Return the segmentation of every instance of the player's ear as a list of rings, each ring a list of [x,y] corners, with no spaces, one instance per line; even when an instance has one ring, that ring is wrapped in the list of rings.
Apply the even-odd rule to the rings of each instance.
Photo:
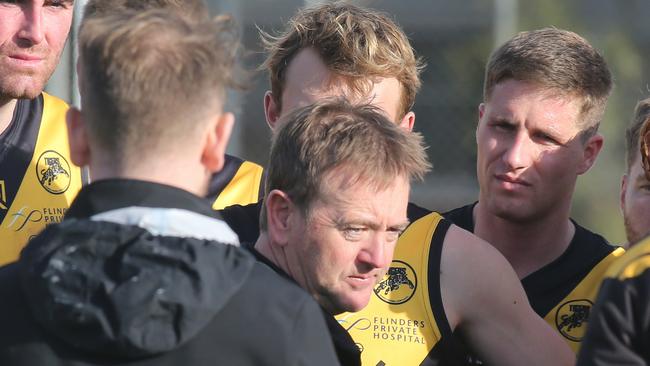
[[[273,131],[276,127],[276,123],[280,116],[280,111],[277,105],[274,100],[273,95],[271,91],[266,91],[264,98],[264,107],[266,122]]]
[[[232,113],[222,113],[217,119],[216,123],[213,123],[206,134],[203,150],[201,158],[201,162],[209,172],[216,173],[222,169],[225,161],[225,151],[236,119]]]
[[[88,165],[90,162],[91,153],[85,123],[82,112],[75,107],[70,107],[66,113],[66,125],[67,127],[71,161],[77,166],[82,167]]]
[[[577,174],[579,175],[583,174],[588,171],[595,162],[598,155],[602,148],[604,140],[601,134],[596,134],[590,137],[584,145],[582,161],[579,165]]]
[[[414,126],[415,118],[415,114],[413,111],[409,111],[402,119],[399,124],[399,126],[409,131],[412,131]]]
[[[270,191],[264,201],[266,211],[267,227],[268,234],[271,241],[274,245],[284,246],[289,243],[289,235],[292,229],[291,217],[296,208],[288,194],[280,190],[275,189],[275,190]]]

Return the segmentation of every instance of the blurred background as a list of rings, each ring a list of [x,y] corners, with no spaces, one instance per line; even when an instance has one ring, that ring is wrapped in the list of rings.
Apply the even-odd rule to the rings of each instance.
[[[552,26],[577,32],[603,53],[612,71],[616,84],[600,131],[605,137],[605,145],[594,167],[579,179],[573,205],[573,217],[581,224],[603,235],[614,244],[624,242],[625,238],[619,204],[620,179],[625,169],[624,150],[624,132],[637,101],[650,95],[650,24],[647,20],[650,4],[647,0],[528,0],[524,1],[512,0],[359,0],[352,3],[385,11],[403,27],[417,53],[428,64],[422,75],[423,86],[417,97],[414,109],[416,116],[415,129],[423,134],[429,146],[428,152],[434,168],[425,181],[415,186],[411,200],[425,207],[442,211],[472,202],[476,199],[478,191],[475,170],[476,152],[474,134],[477,118],[477,106],[481,102],[484,65],[492,50],[519,31]],[[213,14],[228,12],[233,14],[241,27],[242,40],[248,52],[244,60],[249,70],[255,69],[264,59],[258,34],[258,27],[268,32],[281,29],[298,8],[323,2],[311,0],[207,0]],[[264,118],[262,100],[269,83],[264,73],[255,73],[249,91],[231,94],[227,108],[237,114],[237,126],[228,150],[232,154],[266,166],[270,134]],[[58,69],[47,88],[49,92],[77,105],[79,99],[75,87],[74,62],[76,55],[74,48],[75,30]],[[86,2],[77,0],[74,5],[80,10]],[[82,11],[77,11],[75,16],[77,25]]]

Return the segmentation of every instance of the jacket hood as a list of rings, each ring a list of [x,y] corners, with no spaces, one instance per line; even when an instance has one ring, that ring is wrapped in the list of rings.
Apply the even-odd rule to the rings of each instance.
[[[79,349],[114,357],[136,358],[169,351],[182,345],[204,328],[238,290],[248,276],[255,262],[254,258],[243,249],[210,239],[176,235],[168,230],[152,230],[151,225],[129,224],[89,219],[68,219],[57,225],[50,226],[24,249],[21,255],[21,284],[35,318],[50,334]],[[225,226],[226,237],[231,238],[232,232]],[[222,226],[222,221],[207,218]]]

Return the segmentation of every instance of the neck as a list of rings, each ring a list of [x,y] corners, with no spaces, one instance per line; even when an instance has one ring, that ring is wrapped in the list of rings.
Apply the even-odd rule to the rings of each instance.
[[[2,134],[9,126],[13,117],[17,101],[17,99],[9,99],[5,100],[0,97],[0,134]]]
[[[534,219],[529,221],[514,221],[493,215],[480,201],[473,209],[474,227],[474,234],[486,241],[500,251],[513,267],[519,278],[521,279],[547,265],[563,254],[568,247],[575,233],[575,228],[569,218],[569,211]]]
[[[105,162],[91,161],[89,168],[90,175],[94,181],[113,178],[122,179],[132,179],[151,182],[168,185],[188,191],[198,196],[203,197],[207,194],[208,180],[210,175],[209,172],[199,169],[191,169],[190,164],[172,164],[173,159],[166,159],[160,158],[156,162],[146,161],[140,161],[133,165],[123,166],[113,161],[103,161]]]
[[[293,278],[289,270],[288,265],[286,258],[281,250],[274,250],[275,246],[271,244],[269,236],[266,232],[262,231],[259,237],[254,246],[255,250],[266,258],[284,271],[288,275]]]

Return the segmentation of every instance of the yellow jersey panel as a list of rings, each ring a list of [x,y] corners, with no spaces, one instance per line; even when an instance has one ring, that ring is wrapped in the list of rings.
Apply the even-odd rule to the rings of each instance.
[[[226,207],[234,205],[246,205],[259,202],[263,193],[263,169],[260,165],[228,156],[227,161],[223,170],[215,175],[211,184],[211,192],[208,197],[216,197],[212,206],[214,210],[220,210]],[[221,186],[215,189],[216,186]]]
[[[350,334],[361,351],[363,365],[380,365],[393,366],[420,365],[428,359],[437,357],[433,351],[443,338],[452,335],[442,306],[439,277],[441,248],[449,225],[438,213],[430,213],[411,224],[399,239],[391,265],[384,277],[375,287],[368,306],[360,312],[340,314],[337,319]]]
[[[68,105],[59,99],[44,93],[33,101],[20,100],[17,105],[17,110],[6,137],[11,145],[3,159],[16,159],[6,164],[15,164],[10,170],[5,170],[5,161],[0,162],[3,169],[0,173],[0,194],[4,200],[1,209],[5,211],[0,224],[0,265],[15,261],[28,240],[38,234],[46,225],[61,221],[68,207],[82,186],[83,179],[81,169],[71,164],[65,117]],[[20,160],[21,168],[15,165]]]

